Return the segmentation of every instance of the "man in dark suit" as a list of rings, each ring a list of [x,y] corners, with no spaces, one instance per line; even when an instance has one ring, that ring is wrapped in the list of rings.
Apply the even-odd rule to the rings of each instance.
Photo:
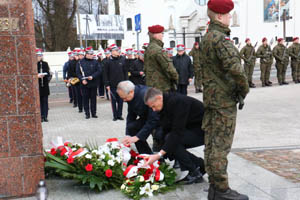
[[[99,62],[94,59],[94,53],[92,47],[87,47],[85,51],[86,51],[86,55],[84,59],[78,61],[76,68],[76,73],[81,83],[81,89],[83,96],[84,112],[85,110],[86,119],[89,119],[91,114],[93,118],[97,118],[96,111],[96,103],[97,89],[99,78],[101,74],[101,67]]]
[[[187,150],[188,148],[192,148],[204,145],[204,132],[201,127],[202,125],[202,120],[204,112],[204,107],[201,101],[198,100],[191,97],[176,93],[162,93],[159,89],[151,88],[145,93],[144,102],[154,111],[159,112],[160,116],[160,122],[163,129],[164,141],[163,145],[159,153],[149,156],[149,161],[145,164],[150,164],[164,156],[177,160],[180,164],[181,171],[189,170],[189,174],[185,177],[184,182],[186,184],[198,183],[202,181],[202,177],[205,173],[204,162],[202,158],[196,156],[188,151]]]
[[[117,92],[123,101],[127,102],[128,106],[128,112],[126,122],[126,136],[123,140],[123,145],[128,145],[132,143],[135,143],[137,149],[140,154],[152,154],[152,151],[148,144],[146,140],[153,131],[159,132],[160,128],[159,127],[159,115],[147,106],[144,102],[144,97],[146,90],[147,92],[148,87],[143,85],[135,85],[130,81],[123,81],[118,84],[117,88]]]

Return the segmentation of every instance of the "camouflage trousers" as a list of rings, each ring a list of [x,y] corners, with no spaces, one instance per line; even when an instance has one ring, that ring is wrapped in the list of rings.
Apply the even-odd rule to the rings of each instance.
[[[272,65],[272,63],[261,63],[260,67],[261,71],[261,76],[260,78],[263,85],[268,82],[270,78],[270,74]]]
[[[236,118],[237,110],[235,106],[227,108],[219,109],[211,109],[207,108],[204,114],[203,123],[202,127],[205,132],[205,162],[206,170],[209,176],[209,180],[210,184],[214,184],[216,188],[221,190],[225,190],[229,188],[228,180],[227,169],[228,162],[227,157],[231,149],[232,144],[236,125]]]
[[[195,70],[194,76],[195,75],[194,83],[195,89],[201,89],[202,87],[202,70],[200,69],[196,70]]]
[[[277,70],[277,75],[278,83],[281,84],[284,82],[285,82],[286,75],[287,65],[289,64],[285,64],[277,63],[277,61],[275,66]]]
[[[300,81],[300,61],[293,61],[291,62],[292,74],[293,79],[294,83],[296,81]]]
[[[250,83],[252,83],[252,78],[254,70],[255,64],[256,63],[246,64],[245,62],[244,66],[245,72],[247,76],[249,84]]]

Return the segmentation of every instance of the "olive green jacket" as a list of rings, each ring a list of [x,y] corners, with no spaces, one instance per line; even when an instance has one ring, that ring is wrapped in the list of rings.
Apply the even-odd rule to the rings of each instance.
[[[260,62],[262,63],[271,64],[273,63],[273,58],[271,48],[269,45],[263,46],[265,45],[261,45],[258,49],[256,53],[256,57],[259,58],[260,58]]]
[[[289,55],[287,47],[281,44],[277,44],[273,49],[273,55],[275,58],[276,62],[281,64],[285,64],[285,65],[289,63]]]
[[[248,45],[248,44],[242,48],[240,52],[240,53],[241,58],[246,62],[244,63],[250,64],[254,64],[256,59],[256,56],[254,47],[252,45]]]
[[[299,63],[300,61],[300,44],[298,43],[294,43],[288,48],[289,50],[289,54],[291,58],[292,62],[298,61]]]

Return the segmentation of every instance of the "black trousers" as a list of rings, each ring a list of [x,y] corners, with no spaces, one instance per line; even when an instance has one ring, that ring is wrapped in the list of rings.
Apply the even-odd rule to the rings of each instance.
[[[188,151],[187,150],[188,148],[192,148],[204,145],[204,134],[201,133],[201,129],[188,130],[186,129],[181,135],[180,140],[178,145],[175,149],[174,152],[167,152],[167,156],[171,159],[170,160],[174,159],[178,161],[180,165],[182,171],[189,170],[187,171],[193,172],[198,166],[203,171],[205,170],[204,161],[202,158],[196,156]],[[171,135],[172,138],[171,134],[167,134],[165,138],[166,142]]]
[[[83,98],[83,105],[85,113],[88,116],[90,116],[90,113],[93,117],[94,116],[96,115],[97,93],[97,88],[95,87],[89,88],[83,85],[81,87]]]
[[[77,98],[76,92],[77,94],[76,90],[76,86],[75,85],[71,85],[71,87],[70,87],[72,92],[73,98],[73,102],[74,106],[77,106],[78,103]]]
[[[188,85],[178,84],[177,87],[177,92],[183,94],[183,95],[187,95],[187,89]]]
[[[122,117],[123,101],[120,97],[116,91],[116,88],[110,88],[111,94],[110,93],[111,99],[112,109],[113,113],[113,117],[116,118]]]
[[[83,109],[83,100],[82,93],[81,89],[80,84],[76,84],[75,86],[75,90],[77,102],[78,107],[80,111]]]
[[[98,95],[100,96],[104,96],[104,91],[105,87],[104,82],[102,74],[99,79],[98,91]]]
[[[70,101],[71,100],[73,100],[73,95],[72,88],[70,87],[68,87],[68,92]]]
[[[145,120],[137,120],[134,122],[130,123],[129,127],[128,125],[127,127],[129,131],[129,135],[132,136],[136,136],[138,132],[142,129],[145,123]],[[153,153],[147,141],[145,141],[140,140],[136,142],[135,145],[137,149],[139,154],[151,154]]]
[[[48,116],[48,95],[46,96],[40,96],[40,103],[41,117],[43,118],[47,118]]]

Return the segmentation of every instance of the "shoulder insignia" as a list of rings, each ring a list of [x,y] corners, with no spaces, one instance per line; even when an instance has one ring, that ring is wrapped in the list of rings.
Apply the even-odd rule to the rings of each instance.
[[[230,41],[230,37],[225,37],[225,41],[226,40]]]

